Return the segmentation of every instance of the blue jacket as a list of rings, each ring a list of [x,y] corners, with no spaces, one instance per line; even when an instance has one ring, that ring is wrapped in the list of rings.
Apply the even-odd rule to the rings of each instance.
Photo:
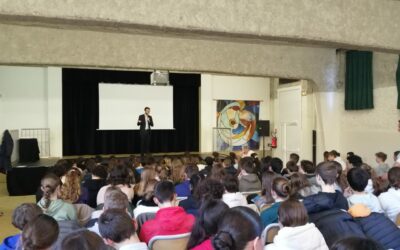
[[[262,223],[264,228],[270,224],[273,223],[277,223],[278,221],[278,212],[281,202],[276,202],[270,207],[263,211],[260,215]]]
[[[361,218],[355,218],[355,221],[360,225],[366,236],[374,240],[382,245],[386,249],[391,249],[400,250],[400,229],[389,219],[383,214],[379,213],[371,213],[369,216]]]
[[[0,246],[0,250],[12,250],[17,249],[19,239],[20,239],[21,234],[17,234],[17,235],[10,236],[4,239],[3,243]]]
[[[190,181],[189,180],[185,180],[185,181],[181,183],[176,185],[175,187],[175,191],[178,197],[189,197],[187,196],[191,195],[190,185]]]

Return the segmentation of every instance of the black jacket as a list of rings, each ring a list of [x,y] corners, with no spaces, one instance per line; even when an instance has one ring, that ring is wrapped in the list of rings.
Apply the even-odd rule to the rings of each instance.
[[[351,215],[346,212],[348,209],[348,202],[340,192],[336,191],[335,193],[330,193],[320,192],[317,194],[306,197],[303,201],[309,215],[310,222],[314,223],[321,232],[329,248],[335,241],[345,237],[352,236],[365,237],[365,235],[360,227],[354,220]]]
[[[306,207],[308,214],[321,212],[323,211],[336,208],[337,209],[343,209],[347,211],[349,207],[348,206],[348,202],[341,192],[337,191],[335,193],[331,193],[321,192],[317,193],[317,194],[306,197],[303,201],[304,206]]]
[[[97,204],[97,195],[99,191],[101,188],[102,187],[106,185],[106,180],[102,179],[87,179],[89,180],[85,180],[82,185],[87,189],[88,193],[88,205],[93,208],[96,208]]]
[[[316,226],[322,234],[329,248],[330,248],[335,241],[352,236],[365,238],[366,237],[364,233],[358,223],[354,220],[350,214],[345,211],[338,209],[333,208],[333,209],[322,211],[318,213],[309,214],[309,221],[315,224]]]
[[[11,156],[13,151],[14,145],[13,139],[12,139],[11,135],[8,130],[5,130],[3,134],[2,142],[0,148],[0,169],[3,169],[7,171],[11,169]]]
[[[137,127],[138,126],[140,126],[140,130],[143,131],[146,129],[146,122],[145,115],[143,114],[138,117]],[[153,125],[154,126],[152,118],[152,116],[148,115],[149,119],[149,131]]]
[[[389,219],[383,214],[379,213],[371,213],[369,216],[361,218],[355,218],[354,220],[360,225],[366,236],[374,240],[382,245],[386,249],[391,249],[400,250],[400,229]]]

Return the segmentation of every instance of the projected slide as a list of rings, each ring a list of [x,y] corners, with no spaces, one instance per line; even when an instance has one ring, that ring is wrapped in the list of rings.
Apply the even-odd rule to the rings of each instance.
[[[152,129],[162,129],[166,130],[170,129],[174,129],[173,124],[173,86],[167,86],[140,85],[130,84],[121,84],[99,83],[99,130],[138,130],[137,121],[139,115],[144,113],[144,109],[147,105],[151,110],[150,114],[153,118],[154,126]]]

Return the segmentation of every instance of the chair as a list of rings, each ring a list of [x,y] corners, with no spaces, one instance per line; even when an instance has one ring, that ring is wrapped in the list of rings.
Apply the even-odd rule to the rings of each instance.
[[[91,218],[92,213],[95,211],[95,210],[86,204],[73,204],[77,212],[77,217],[78,223],[82,226],[86,225],[89,221]]]
[[[400,226],[400,213],[399,213],[396,218],[396,224],[399,228]]]
[[[154,236],[154,237],[150,239],[148,246],[150,250],[160,250],[169,249],[180,250],[184,250],[187,248],[187,244],[189,240],[191,232],[182,234],[174,235],[170,235]]]
[[[147,212],[149,213],[142,213],[138,215],[135,219],[137,223],[137,232],[139,233],[142,226],[145,222],[149,220],[154,219],[155,215],[157,214],[155,213]]]
[[[263,231],[261,237],[261,239],[264,245],[268,244],[273,242],[274,237],[275,237],[280,229],[280,224],[278,223],[271,223],[273,224],[269,224]]]

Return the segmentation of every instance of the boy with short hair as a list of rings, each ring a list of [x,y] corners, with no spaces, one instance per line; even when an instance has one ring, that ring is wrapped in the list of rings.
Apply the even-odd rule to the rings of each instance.
[[[387,156],[386,154],[382,152],[379,152],[375,154],[376,158],[376,161],[378,165],[375,169],[377,176],[381,176],[385,178],[385,179],[387,178],[387,174],[390,168],[390,166],[386,163],[385,162],[387,158]]]
[[[368,193],[364,191],[367,185],[368,185],[368,181],[370,177],[367,171],[359,167],[356,167],[349,170],[347,174],[347,179],[350,186],[352,190],[352,195],[347,198],[350,207],[356,204],[363,204],[369,208],[373,212],[382,213],[383,211],[381,207],[378,199],[374,194]]]
[[[118,209],[109,209],[100,216],[98,223],[99,225],[99,230],[102,237],[108,245],[118,250],[148,250],[147,246],[144,242],[140,242],[140,241],[136,233],[136,222],[130,218],[126,211]]]
[[[146,221],[143,225],[140,232],[139,238],[143,241],[147,243],[155,236],[166,235],[173,235],[186,233],[191,232],[191,230],[195,220],[193,215],[187,214],[183,208],[178,206],[177,205],[176,195],[174,186],[172,182],[168,181],[161,181],[155,186],[154,195],[154,202],[159,206],[160,210],[156,214],[154,219]]]
[[[42,214],[42,210],[37,204],[31,203],[23,203],[14,210],[12,216],[12,223],[15,227],[21,231],[22,231],[24,227],[27,223],[31,221],[39,215]],[[5,238],[3,242],[0,246],[0,250],[16,249],[19,244],[19,239],[20,241],[21,233]]]

